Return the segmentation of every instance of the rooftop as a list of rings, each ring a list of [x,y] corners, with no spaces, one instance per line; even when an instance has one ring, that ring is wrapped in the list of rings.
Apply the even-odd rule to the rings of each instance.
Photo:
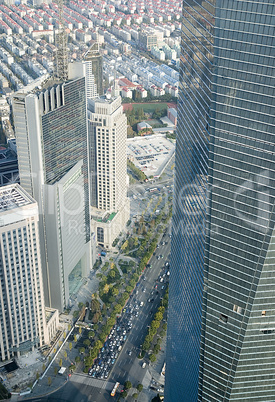
[[[0,188],[0,212],[4,212],[8,210],[13,210],[11,209],[19,208],[26,205],[29,205],[35,202],[32,197],[31,197],[24,191],[22,187],[17,184],[10,184],[12,185],[5,186]]]

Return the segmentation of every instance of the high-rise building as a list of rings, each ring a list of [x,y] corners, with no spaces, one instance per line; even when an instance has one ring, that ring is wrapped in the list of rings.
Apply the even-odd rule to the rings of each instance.
[[[0,342],[0,360],[5,360],[40,346],[48,342],[45,313],[43,289],[38,224],[39,216],[37,202],[31,197],[17,184],[12,184],[0,188],[0,329],[1,333]]]
[[[85,80],[84,77],[32,91],[25,90],[14,95],[13,100],[13,110],[17,143],[20,180],[21,186],[37,200],[41,217],[39,226],[41,239],[41,249],[46,305],[62,311],[69,302],[70,296],[77,291],[83,277],[87,276],[90,268],[90,231],[89,186],[87,148],[87,133]]]
[[[127,197],[127,155],[126,150],[127,128],[127,120],[122,108],[120,96],[109,97],[101,97],[88,101],[89,164],[91,179],[91,208],[92,219],[91,223],[97,239],[97,243],[109,249],[112,245],[112,242],[124,228],[129,218],[129,200]]]
[[[171,263],[165,396],[166,402],[227,401],[275,401],[275,367],[273,358],[275,351],[275,242],[274,219],[275,192],[274,125],[275,106],[274,95],[274,42],[275,2],[270,0],[240,1],[236,0],[208,1],[183,0],[182,40],[179,99]]]
[[[99,42],[93,42],[88,51],[84,54],[83,60],[69,63],[69,73],[71,77],[76,76],[85,76],[86,84],[86,95],[87,99],[92,99],[103,95],[103,65],[102,56],[99,50]]]

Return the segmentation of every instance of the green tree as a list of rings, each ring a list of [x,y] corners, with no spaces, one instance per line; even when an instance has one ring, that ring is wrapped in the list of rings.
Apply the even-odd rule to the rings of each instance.
[[[58,367],[55,366],[54,369],[54,375],[56,376],[58,372],[59,368],[58,370]]]
[[[69,369],[71,372],[75,370],[76,368],[77,367],[73,364],[71,364],[69,368]]]
[[[67,351],[65,349],[64,353],[64,357],[66,360],[67,356]]]
[[[135,399],[139,398],[138,397],[138,393],[135,393],[131,396]]]
[[[139,392],[141,392],[143,389],[143,385],[142,384],[138,384],[136,388],[138,391]]]
[[[79,351],[82,355],[85,351],[85,348],[84,347],[80,347],[79,350]]]
[[[156,360],[156,356],[153,354],[152,353],[149,357],[149,358],[151,362],[155,362]]]
[[[124,388],[127,390],[131,388],[132,388],[132,383],[131,382],[127,380],[124,384]]]
[[[74,342],[77,342],[77,337],[75,333],[74,338]]]
[[[60,358],[59,362],[59,366],[62,367],[62,359]]]
[[[124,398],[128,397],[127,396],[127,392],[125,389],[120,395]]]
[[[52,383],[52,378],[50,377],[48,377],[48,385],[50,386]]]
[[[156,344],[153,349],[154,354],[157,354],[160,350],[160,346],[157,344]]]
[[[39,372],[36,372],[36,380],[39,380],[40,375]]]
[[[93,338],[95,336],[95,332],[93,331],[89,331],[88,333],[88,337],[91,338]]]
[[[79,327],[79,334],[83,333],[82,332],[82,327]]]
[[[83,343],[84,345],[88,347],[89,345],[90,347],[91,341],[89,339],[85,339]]]
[[[78,363],[82,360],[81,359],[80,356],[76,356],[75,358],[75,362]]]
[[[69,344],[69,350],[71,351],[73,346],[71,341]]]

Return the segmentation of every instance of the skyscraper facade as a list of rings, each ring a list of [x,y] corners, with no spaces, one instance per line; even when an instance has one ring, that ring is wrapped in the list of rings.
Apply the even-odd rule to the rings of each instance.
[[[92,221],[97,238],[97,242],[105,247],[110,248],[113,241],[125,226],[129,218],[129,200],[127,197],[127,157],[126,150],[127,128],[127,120],[122,108],[120,95],[112,97],[101,97],[88,101],[88,122],[89,144],[89,163],[91,178],[91,191]]]
[[[80,77],[85,76],[86,88],[86,95],[87,99],[93,99],[99,96],[103,96],[103,63],[102,56],[99,50],[99,42],[94,41],[88,50],[84,55],[82,60],[80,60],[69,63],[69,73],[70,77]]]
[[[88,274],[90,266],[90,242],[89,179],[88,169],[85,77],[51,85],[37,90],[25,90],[15,94],[13,98],[13,107],[21,186],[37,200],[41,217],[39,225],[41,240],[41,248],[45,294],[45,299],[47,306],[57,308],[62,311],[69,301],[71,295],[81,283],[81,279]]]
[[[275,401],[275,366],[273,360],[275,349],[275,259],[274,204],[275,200],[274,117],[274,24],[275,6],[273,1],[239,1],[235,0],[207,1],[183,0],[183,10],[180,96],[179,103],[171,261],[165,401]]]
[[[5,360],[40,346],[48,342],[45,313],[39,238],[38,223],[39,218],[38,211],[38,206],[35,200],[31,197],[17,184],[13,184],[0,188],[0,329],[1,333],[0,342],[0,360]]]

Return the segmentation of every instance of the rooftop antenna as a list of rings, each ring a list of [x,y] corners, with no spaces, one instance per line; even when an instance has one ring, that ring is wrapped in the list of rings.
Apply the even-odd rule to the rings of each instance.
[[[63,4],[63,0],[57,0],[58,9],[59,13],[59,24],[58,33],[56,39],[57,48],[56,57],[56,66],[55,75],[58,80],[64,82],[68,80],[68,64],[67,41],[67,34],[65,30],[64,19]]]

